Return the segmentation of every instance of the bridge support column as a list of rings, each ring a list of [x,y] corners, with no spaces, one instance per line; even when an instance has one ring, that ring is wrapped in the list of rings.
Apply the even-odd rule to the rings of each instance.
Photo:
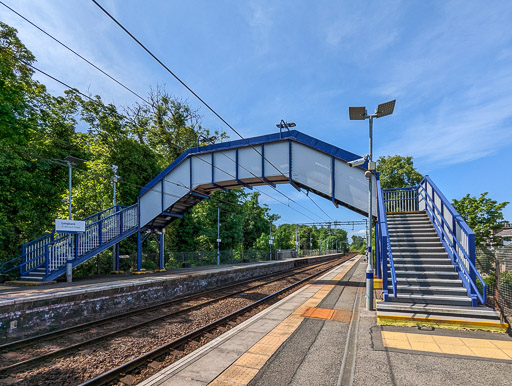
[[[162,271],[164,270],[164,241],[165,229],[162,229],[162,231],[159,237],[159,270]]]
[[[141,272],[142,266],[142,236],[140,230],[137,233],[137,272]]]
[[[118,272],[119,270],[120,261],[119,260],[119,243],[113,246],[113,255],[114,253],[113,260],[114,265],[113,267],[113,271]]]

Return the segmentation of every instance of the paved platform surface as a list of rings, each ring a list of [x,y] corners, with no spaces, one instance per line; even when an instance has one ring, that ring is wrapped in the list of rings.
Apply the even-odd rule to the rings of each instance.
[[[512,338],[505,334],[435,329],[427,331],[409,327],[378,326],[375,312],[365,310],[364,283],[366,264],[360,256],[352,259],[320,278],[313,284],[306,286],[145,381],[143,385],[434,385],[512,385]]]
[[[0,285],[0,306],[8,304],[59,297],[65,295],[84,293],[94,291],[98,291],[124,287],[132,285],[155,283],[176,277],[185,276],[198,273],[230,271],[238,267],[260,266],[266,264],[275,263],[275,261],[232,264],[227,264],[219,266],[207,266],[175,269],[163,272],[155,273],[148,273],[139,275],[127,274],[110,275],[92,279],[77,280],[71,283],[60,282],[53,284],[45,284],[34,286],[16,286]]]

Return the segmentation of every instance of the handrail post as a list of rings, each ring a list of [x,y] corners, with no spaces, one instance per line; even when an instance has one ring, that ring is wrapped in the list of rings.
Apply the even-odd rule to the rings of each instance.
[[[22,245],[22,253],[21,257],[20,272],[20,276],[23,275],[24,271],[25,264],[24,264],[26,260],[26,244]]]
[[[99,246],[103,245],[102,244],[102,232],[103,228],[102,230],[103,221],[99,221],[98,224],[98,234]]]
[[[389,292],[388,285],[388,263],[387,240],[387,236],[383,235],[381,239],[383,252],[382,250],[382,271],[383,269],[382,276],[382,285],[384,301],[388,301]]]
[[[123,210],[119,212],[120,221],[119,222],[120,227],[119,234],[120,235],[124,234],[123,233],[123,212],[124,214]]]
[[[376,276],[379,280],[381,277],[381,270],[380,261],[381,255],[380,257],[379,239],[380,233],[379,229],[381,223],[379,218],[378,220],[375,229],[375,233],[376,249],[375,254],[376,252]]]
[[[49,245],[51,244],[46,244],[45,247],[45,274],[48,275],[49,273]]]
[[[468,252],[467,250],[468,257],[473,266],[476,267],[475,254],[476,256],[475,249],[475,237],[474,233],[471,233],[467,235],[468,237]],[[477,305],[477,296],[475,288],[471,287],[471,296],[474,307]],[[469,267],[468,271],[471,281],[476,284],[476,272]],[[484,292],[483,296],[484,300],[486,298],[486,294]],[[481,291],[485,291],[484,287]]]

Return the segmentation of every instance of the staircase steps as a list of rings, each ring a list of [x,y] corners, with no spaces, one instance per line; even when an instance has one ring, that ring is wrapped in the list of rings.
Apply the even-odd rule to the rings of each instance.
[[[46,274],[46,270],[43,268],[37,268],[37,269],[26,274],[20,277],[20,281],[29,282],[43,282],[43,280]]]
[[[441,327],[458,328],[479,328],[503,331],[507,325],[500,322],[499,313],[485,306],[472,307],[472,302],[438,236],[426,213],[409,213],[405,214],[388,214],[388,225],[389,235],[397,281],[397,297],[392,292],[391,269],[388,261],[388,286],[390,291],[388,302],[377,302],[377,315],[379,324],[415,325],[424,324]]]

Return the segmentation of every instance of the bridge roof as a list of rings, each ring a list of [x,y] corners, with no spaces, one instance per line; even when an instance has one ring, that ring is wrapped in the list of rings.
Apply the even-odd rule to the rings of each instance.
[[[337,147],[296,130],[291,130],[285,132],[266,135],[203,146],[191,148],[187,150],[154,178],[144,187],[140,190],[140,195],[142,195],[158,183],[172,170],[176,167],[188,157],[195,154],[201,154],[252,146],[289,140],[297,142],[327,154],[343,161],[348,162],[361,158],[362,156],[356,154]],[[366,163],[360,167],[365,170]]]

